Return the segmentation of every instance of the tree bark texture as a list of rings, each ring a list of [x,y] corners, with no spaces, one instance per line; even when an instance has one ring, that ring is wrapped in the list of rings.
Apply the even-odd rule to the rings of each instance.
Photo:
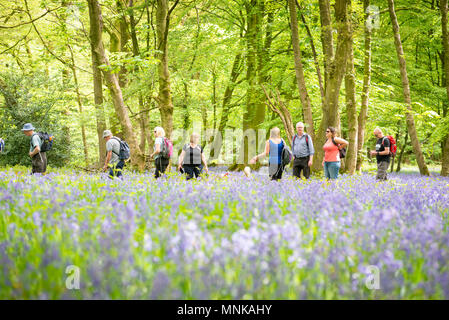
[[[144,170],[144,157],[139,147],[138,142],[133,130],[132,124],[129,117],[128,112],[123,99],[122,93],[117,76],[106,68],[102,70],[102,71],[111,95],[115,110],[124,131],[124,137],[130,146],[131,154],[131,163],[136,166],[137,166],[139,170]],[[90,23],[91,41],[91,45],[93,48],[93,52],[97,58],[100,64],[109,67],[109,62],[104,49],[102,38],[102,18],[100,6],[97,0],[88,0]],[[105,144],[103,140],[102,142],[103,146]]]
[[[367,20],[369,15],[366,11],[370,4],[370,0],[364,0],[365,19],[364,38],[364,68],[363,87],[361,97],[361,107],[360,112],[358,118],[358,138],[357,140],[358,148],[356,170],[361,174],[361,170],[363,161],[363,148],[365,136],[365,129],[366,125],[368,108],[369,104],[369,98],[371,78],[371,37],[372,31],[371,27],[367,24]]]
[[[161,116],[162,127],[164,128],[167,137],[170,138],[173,130],[173,113],[174,107],[172,101],[170,82],[170,75],[168,67],[168,35],[169,23],[168,0],[157,0],[156,17],[156,24],[157,46],[158,54],[157,52],[156,57],[160,62],[158,63],[159,91],[157,101]]]
[[[420,143],[418,139],[417,133],[413,116],[413,110],[411,104],[410,87],[406,68],[406,64],[405,57],[400,36],[399,24],[397,18],[394,7],[394,0],[388,0],[390,17],[392,24],[397,55],[398,57],[401,76],[402,81],[403,93],[405,101],[408,111],[406,114],[406,118],[407,126],[410,137],[412,143],[413,151],[415,155],[421,175],[430,175],[429,171],[425,162],[423,154]]]
[[[288,0],[289,9],[290,13],[291,27],[292,37],[292,45],[294,54],[295,72],[298,89],[303,111],[303,117],[307,127],[307,133],[311,136],[313,141],[315,140],[311,101],[307,91],[305,80],[303,67],[301,53],[299,45],[299,37],[297,15],[296,4],[296,0]]]

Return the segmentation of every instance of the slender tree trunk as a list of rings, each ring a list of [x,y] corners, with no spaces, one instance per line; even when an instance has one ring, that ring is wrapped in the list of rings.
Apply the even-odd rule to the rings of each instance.
[[[440,0],[440,7],[442,19],[442,31],[443,53],[444,62],[443,64],[444,72],[444,76],[448,99],[449,99],[449,45],[448,22],[448,0]],[[443,141],[445,141],[443,149],[443,155],[441,173],[442,176],[449,176],[449,133]],[[443,113],[446,117],[446,109],[444,109],[444,102],[443,105]]]
[[[357,133],[358,129],[357,124],[357,118],[356,95],[355,80],[356,76],[354,66],[353,36],[352,27],[350,33],[349,49],[347,61],[345,80],[345,91],[348,128],[348,140],[349,144],[347,148],[347,154],[345,164],[345,170],[351,175],[355,173],[357,160],[357,153],[358,145],[357,140],[358,138]]]
[[[161,114],[161,118],[162,126],[165,130],[167,138],[170,138],[173,130],[173,107],[170,84],[170,75],[168,67],[168,37],[169,23],[168,0],[157,0],[156,19],[157,48],[158,50],[156,57],[160,61],[158,65],[159,85],[159,92],[157,100],[159,109]]]
[[[310,44],[312,52],[314,59],[315,67],[319,84],[322,103],[324,102],[324,90],[321,72],[319,64],[318,57],[315,47],[313,37],[307,22],[303,13],[302,14],[302,9],[297,0],[295,0],[296,4],[300,11],[300,16],[310,40]]]
[[[151,143],[147,136],[151,136],[148,131],[149,121],[149,111],[145,109],[144,99],[143,98],[142,93],[139,93],[138,101],[139,105],[139,116],[140,132],[140,141],[139,146],[143,154],[145,154],[146,142]],[[130,31],[131,29],[130,35],[132,43],[132,51],[134,57],[140,56],[140,50],[138,41],[137,37],[136,26],[137,22],[135,21],[134,14],[134,0],[129,0],[128,5]],[[124,24],[126,25],[126,20],[122,19]],[[137,66],[135,71],[138,71]],[[123,35],[126,32],[122,32]]]
[[[305,122],[307,126],[307,133],[311,136],[313,141],[315,140],[314,130],[311,101],[306,88],[304,73],[303,67],[301,59],[302,59],[299,44],[299,37],[297,16],[296,5],[296,0],[288,0],[289,9],[290,13],[291,27],[292,37],[292,44],[294,55],[295,71],[298,89],[303,110],[303,117]]]
[[[106,148],[104,140],[102,136],[105,129],[106,131],[106,120],[104,111],[103,100],[103,90],[102,86],[103,78],[99,66],[102,64],[96,51],[96,47],[92,43],[97,43],[102,38],[98,31],[99,25],[95,28],[91,27],[90,32],[91,49],[92,63],[93,77],[94,89],[94,100],[96,112],[97,134],[98,138],[99,152],[99,165],[100,167],[104,164],[106,155]],[[99,19],[93,13],[91,19]],[[95,24],[100,24],[97,20]],[[88,2],[90,7],[91,3]]]
[[[405,57],[400,36],[399,26],[398,23],[394,7],[394,0],[388,0],[390,16],[393,28],[396,49],[399,62],[400,71],[402,80],[403,92],[405,101],[408,111],[406,114],[406,118],[408,130],[412,144],[413,149],[418,165],[421,175],[430,175],[429,171],[426,165],[419,140],[417,134],[413,116],[412,114],[413,110],[411,104],[410,90],[408,76],[407,74]]]
[[[210,156],[210,161],[214,160],[218,158],[221,151],[222,145],[222,139],[218,139],[220,135],[223,139],[224,130],[228,120],[231,107],[230,103],[232,99],[233,92],[236,85],[237,79],[240,74],[240,68],[242,57],[241,53],[237,53],[234,59],[233,65],[231,71],[230,77],[224,93],[221,110],[222,109],[220,121],[218,125],[218,129],[213,138],[213,145]]]
[[[265,114],[265,105],[261,102],[260,91],[258,84],[258,65],[257,60],[259,51],[260,39],[261,16],[263,16],[260,0],[252,0],[246,4],[247,22],[247,31],[246,35],[247,45],[247,73],[246,77],[248,85],[246,100],[246,109],[243,115],[243,130],[244,134],[248,130],[254,130],[255,133],[259,126],[263,122]],[[258,151],[257,148],[250,149],[251,146],[258,146],[257,137],[251,134],[246,137],[244,136],[241,146],[244,148],[239,151],[243,153],[243,160],[246,165],[252,156]]]
[[[345,72],[350,40],[350,22],[347,15],[347,10],[352,0],[336,0],[335,5],[335,11],[337,34],[337,47],[334,54],[333,48],[332,31],[330,12],[330,0],[319,0],[321,23],[325,71],[325,97],[323,105],[322,119],[315,140],[315,151],[314,162],[312,167],[313,171],[317,171],[322,170],[322,162],[324,155],[322,147],[326,140],[325,133],[325,129],[329,126],[339,129],[340,125],[339,109],[338,102],[340,89]]]
[[[74,80],[75,85],[75,89],[77,100],[79,110],[79,114],[81,118],[81,124],[80,122],[82,138],[85,161],[86,166],[89,166],[88,147],[86,139],[86,133],[83,114],[83,108],[80,91],[79,90],[79,86],[77,74],[76,72],[74,56],[73,51],[70,45],[68,45],[71,57],[72,66],[71,68]]]
[[[363,87],[361,97],[361,107],[360,112],[358,118],[358,127],[357,134],[358,132],[357,147],[358,151],[357,155],[357,159],[356,170],[361,174],[361,170],[363,161],[363,148],[365,136],[365,131],[369,101],[370,86],[371,80],[371,39],[372,29],[368,22],[369,15],[366,11],[370,4],[370,0],[364,0],[365,21],[364,34],[364,68]]]
[[[143,170],[145,165],[144,161],[144,157],[139,147],[128,113],[128,111],[124,103],[122,93],[117,76],[107,69],[103,69],[103,73],[112,98],[115,110],[124,131],[124,136],[130,146],[131,154],[131,163],[137,166],[139,170]],[[97,0],[88,0],[90,23],[91,45],[97,58],[102,65],[109,66],[109,62],[104,49],[102,39],[102,17],[100,7]]]
[[[399,172],[401,169],[401,164],[404,152],[408,142],[408,133],[406,129],[404,140],[404,143],[402,147],[399,155],[398,160],[396,171],[397,172]]]

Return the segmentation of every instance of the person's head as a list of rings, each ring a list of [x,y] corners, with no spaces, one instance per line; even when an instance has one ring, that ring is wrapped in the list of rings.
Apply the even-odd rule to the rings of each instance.
[[[378,138],[382,138],[383,136],[382,130],[380,128],[376,127],[373,132],[377,139]]]
[[[154,133],[156,137],[156,138],[161,137],[165,137],[165,132],[163,128],[161,127],[155,127],[154,129]]]
[[[104,130],[103,135],[103,139],[107,142],[112,136],[112,132],[109,130]]]
[[[333,127],[328,127],[326,130],[326,137],[328,138],[332,138],[336,136],[336,129]]]
[[[304,132],[304,124],[303,122],[299,122],[296,124],[296,128],[298,135],[302,135]]]
[[[274,139],[279,138],[280,138],[280,129],[277,127],[275,127],[270,130],[270,138]]]
[[[197,145],[199,142],[199,138],[200,138],[199,134],[195,133],[192,133],[190,137],[190,143]]]
[[[35,129],[31,123],[26,123],[21,130],[22,130],[23,133],[27,136],[32,136],[34,132]]]

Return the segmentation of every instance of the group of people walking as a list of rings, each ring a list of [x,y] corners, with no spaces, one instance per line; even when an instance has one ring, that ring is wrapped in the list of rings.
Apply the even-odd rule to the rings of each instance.
[[[297,132],[292,139],[293,167],[293,176],[300,178],[302,173],[307,180],[310,176],[310,168],[313,163],[313,159],[315,151],[312,137],[305,132],[304,122],[297,122],[296,127]],[[270,139],[266,141],[265,151],[251,159],[250,163],[254,164],[261,158],[269,156],[269,175],[272,180],[281,180],[284,167],[282,160],[282,150],[286,147],[286,143],[280,136],[280,129],[276,127],[270,130]],[[336,130],[332,127],[328,127],[326,131],[326,142],[323,147],[324,153],[323,166],[326,179],[337,179],[341,161],[340,156],[340,149],[347,147],[349,143],[345,140],[336,136]]]
[[[305,179],[309,179],[315,151],[312,137],[306,133],[304,123],[299,122],[295,125],[297,133],[292,137],[293,171],[293,176],[300,178],[302,173]],[[178,160],[178,170],[186,175],[186,179],[197,178],[203,170],[208,173],[207,161],[203,149],[199,144],[200,135],[193,133],[190,137],[190,142],[184,146]],[[284,167],[282,156],[282,150],[288,146],[281,137],[279,128],[275,127],[270,130],[270,138],[266,141],[264,152],[255,156],[250,160],[250,164],[254,164],[262,158],[268,157],[269,169],[269,175],[272,180],[278,180],[282,178]],[[337,179],[341,163],[340,151],[349,145],[348,141],[337,136],[336,128],[328,127],[325,133],[327,139],[323,146],[324,156],[322,164],[326,179]],[[103,135],[106,145],[106,157],[103,171],[109,170],[109,178],[121,177],[125,161],[120,158],[120,139],[113,136],[111,130],[104,130]],[[29,155],[32,160],[32,173],[45,173],[47,165],[46,153],[41,151],[43,140],[34,132],[35,128],[28,122],[22,130],[26,136],[30,137],[30,148]],[[369,153],[376,156],[378,168],[376,179],[381,180],[386,180],[390,159],[390,144],[389,139],[385,137],[380,128],[375,128],[374,133],[377,139],[376,148]],[[155,179],[159,178],[166,170],[169,164],[169,159],[163,156],[163,152],[165,140],[165,130],[161,127],[155,127],[154,132],[155,141],[153,152],[150,156],[155,161]]]

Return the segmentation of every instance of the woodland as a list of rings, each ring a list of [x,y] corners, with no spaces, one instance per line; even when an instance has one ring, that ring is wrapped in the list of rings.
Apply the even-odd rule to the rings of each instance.
[[[131,148],[131,167],[142,171],[151,166],[150,154],[154,144],[153,127],[162,126],[175,143],[185,143],[185,137],[171,137],[174,130],[196,131],[202,135],[202,145],[211,149],[207,157],[211,162],[221,152],[217,137],[228,129],[269,129],[278,125],[285,140],[291,140],[296,122],[303,121],[316,146],[313,171],[320,171],[327,126],[334,126],[349,143],[343,170],[350,175],[361,171],[363,162],[369,160],[368,150],[376,144],[372,130],[377,126],[397,140],[398,152],[390,169],[399,171],[404,163],[417,166],[421,175],[429,175],[429,166],[437,166],[442,176],[449,175],[449,117],[448,113],[449,75],[448,0],[442,0],[331,0],[92,0],[80,1],[58,0],[1,0],[0,5],[0,135],[7,145],[0,159],[0,165],[27,164],[28,141],[20,130],[24,123],[31,122],[39,130],[51,132],[56,137],[54,149],[48,156],[49,166],[97,168],[103,163],[106,152],[102,134],[105,129],[126,140]],[[247,146],[264,144],[266,137],[244,138],[237,144],[246,164],[252,156]],[[242,165],[230,165],[234,169],[243,169]],[[204,135],[209,128],[214,134]]]

